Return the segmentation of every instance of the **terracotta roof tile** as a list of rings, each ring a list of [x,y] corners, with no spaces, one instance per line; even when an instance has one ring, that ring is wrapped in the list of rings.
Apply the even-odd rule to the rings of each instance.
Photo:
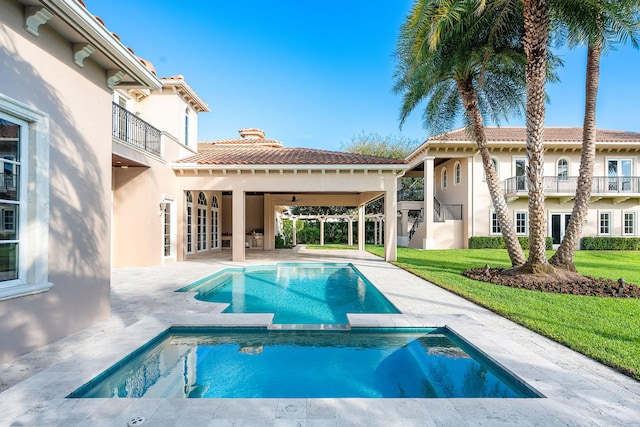
[[[505,141],[522,142],[526,141],[526,127],[487,127],[485,130],[488,141]],[[552,142],[582,142],[582,127],[547,127],[544,131],[544,135],[545,141]],[[634,132],[598,129],[596,133],[596,138],[598,142],[631,142],[636,141],[640,142],[640,132]],[[434,136],[429,138],[428,141],[471,141],[464,128]]]
[[[255,138],[249,146],[246,139],[242,139],[242,146],[234,147],[228,145],[239,144],[238,140],[226,140],[233,141],[226,146],[215,146],[224,141],[216,141],[213,147],[197,154],[177,161],[177,163],[194,163],[204,165],[333,165],[391,165],[395,164],[403,165],[407,162],[402,159],[395,159],[341,152],[328,151],[304,148],[286,148],[271,146],[255,146]]]

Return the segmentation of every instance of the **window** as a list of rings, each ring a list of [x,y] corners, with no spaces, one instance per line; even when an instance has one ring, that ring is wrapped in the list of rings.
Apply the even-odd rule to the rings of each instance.
[[[18,219],[16,215],[23,199],[20,186],[21,170],[20,154],[21,131],[25,130],[20,124],[0,118],[0,208],[1,212],[0,237],[0,282],[17,280],[19,276],[19,249],[20,245],[17,223]]]
[[[192,227],[193,213],[193,197],[190,191],[186,193],[186,250],[187,254],[193,253],[193,231]]]
[[[612,192],[627,192],[632,191],[632,159],[609,159],[607,162],[608,184],[608,190]]]
[[[558,181],[564,181],[568,180],[569,174],[569,169],[568,160],[566,159],[562,158],[557,161],[557,175]]]
[[[599,234],[602,235],[610,235],[612,230],[611,212],[600,212],[599,217]]]
[[[492,211],[491,214],[491,229],[490,234],[494,235],[498,235],[501,234],[501,228],[498,219],[496,211]]]
[[[171,207],[169,203],[162,203],[163,209],[162,208],[163,216],[163,256],[167,257],[171,256]]]
[[[447,188],[447,169],[445,168],[443,168],[441,172],[441,187],[444,188],[442,189]]]
[[[516,191],[527,191],[527,163],[526,158],[514,158],[514,164],[516,183]]]
[[[628,212],[623,212],[623,235],[636,235],[636,212],[632,211]]]
[[[456,162],[454,166],[454,184],[457,185],[461,183],[461,164],[460,162]]]
[[[185,111],[185,127],[184,144],[187,145],[188,145],[189,141],[189,109],[188,107]]]
[[[49,197],[49,117],[32,107],[4,96],[0,95],[0,300],[47,291],[52,285],[48,280]]]
[[[516,211],[515,214],[515,222],[516,234],[522,235],[526,235],[528,232],[527,230],[528,226],[527,219],[528,213],[525,211]]]
[[[202,192],[200,192],[198,197],[197,216],[197,248],[198,252],[206,250],[206,234],[207,226],[206,222],[207,218],[207,202],[205,194]]]
[[[219,249],[219,205],[217,196],[212,196],[211,211],[211,223],[210,230],[211,234],[210,241],[210,249]]]

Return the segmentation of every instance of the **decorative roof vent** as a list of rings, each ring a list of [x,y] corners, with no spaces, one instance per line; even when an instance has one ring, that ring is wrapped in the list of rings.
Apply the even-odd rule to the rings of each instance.
[[[265,133],[263,130],[255,128],[243,128],[245,129],[240,129],[238,132],[242,138],[264,139],[265,137]]]

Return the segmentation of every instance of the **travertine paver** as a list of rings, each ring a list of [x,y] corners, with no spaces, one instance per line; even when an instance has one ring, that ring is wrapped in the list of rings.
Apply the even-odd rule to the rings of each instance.
[[[333,251],[280,250],[248,252],[246,263],[231,263],[229,251],[210,258],[149,268],[116,269],[112,276],[112,318],[0,366],[0,426],[125,426],[133,418],[144,417],[148,426],[381,426],[640,426],[640,383],[627,377],[395,267],[372,255],[355,251]],[[279,261],[352,262],[403,313],[390,315],[353,314],[348,316],[352,326],[448,326],[545,396],[538,399],[64,399],[66,395],[171,325],[269,325],[273,316],[269,314],[251,315],[221,313],[226,305],[198,302],[191,295],[173,291],[226,267],[271,263]]]

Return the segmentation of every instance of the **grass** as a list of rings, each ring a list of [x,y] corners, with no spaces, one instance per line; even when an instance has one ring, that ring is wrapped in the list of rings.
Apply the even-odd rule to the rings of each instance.
[[[306,249],[319,250],[357,250],[359,246],[355,245],[350,246],[346,244],[341,244],[337,243],[339,244],[326,244],[322,246],[320,245],[306,245]]]
[[[510,267],[506,250],[479,249],[471,250],[435,250],[423,251],[407,248],[398,248],[398,260],[394,264],[526,327],[550,338],[632,377],[640,380],[640,299],[627,299],[592,297],[546,293],[513,288],[475,281],[462,276],[461,272],[469,268],[481,267],[488,263],[491,267]],[[581,274],[612,279],[623,277],[626,282],[640,285],[640,251],[576,251],[575,264]],[[368,245],[366,250],[383,257],[383,247]]]

